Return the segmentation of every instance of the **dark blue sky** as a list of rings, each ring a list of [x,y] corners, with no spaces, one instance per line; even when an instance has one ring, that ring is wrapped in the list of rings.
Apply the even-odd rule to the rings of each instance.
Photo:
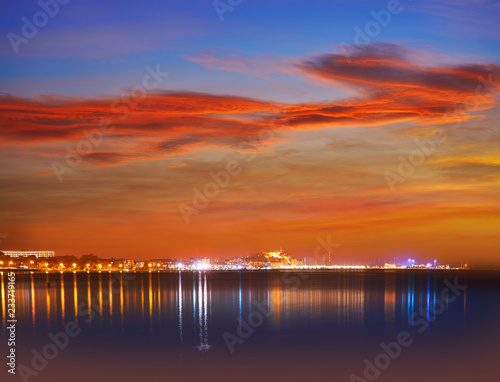
[[[374,18],[372,13],[386,10],[391,1],[283,1],[243,0],[233,7],[223,0],[232,9],[223,13],[223,21],[219,16],[212,0],[162,1],[122,1],[72,0],[59,5],[59,9],[27,44],[20,43],[16,54],[7,36],[11,32],[22,37],[23,16],[31,21],[41,7],[36,1],[3,0],[1,11],[1,60],[0,91],[23,96],[46,94],[78,96],[118,94],[124,88],[134,85],[142,76],[145,66],[157,63],[171,73],[168,84],[163,84],[164,88],[226,93],[261,97],[263,92],[275,100],[297,101],[298,95],[313,91],[313,87],[278,73],[268,73],[265,79],[246,73],[230,73],[203,67],[185,58],[218,48],[239,56],[259,58],[261,54],[294,57],[333,52],[339,44],[353,44],[356,35],[355,28],[364,29]],[[417,1],[401,0],[402,11],[392,15],[388,26],[382,26],[372,40],[390,42],[409,47],[422,49],[460,61],[499,61],[499,33],[496,22],[500,17],[499,3],[494,1],[425,0]],[[310,100],[330,97],[322,89],[316,89]]]

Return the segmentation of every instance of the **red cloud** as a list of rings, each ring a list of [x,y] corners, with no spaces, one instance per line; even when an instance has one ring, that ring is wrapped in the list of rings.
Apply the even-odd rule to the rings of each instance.
[[[347,50],[345,55],[339,54],[324,54],[302,62],[298,67],[305,75],[326,81],[333,85],[340,84],[346,85],[357,90],[363,98],[352,101],[319,105],[304,105],[293,111],[292,123],[344,124],[350,122],[371,121],[375,123],[414,119],[420,120],[441,118],[450,114],[455,114],[464,110],[476,111],[491,107],[495,102],[495,95],[500,85],[495,80],[500,76],[500,66],[496,64],[467,64],[437,67],[420,65],[412,62],[412,51],[397,45],[384,43],[372,43]]]
[[[285,131],[289,129],[308,129],[320,127],[369,126],[401,121],[431,122],[443,121],[465,110],[479,110],[491,107],[495,102],[495,93],[499,86],[495,81],[500,73],[498,64],[466,64],[451,66],[426,66],[415,63],[410,50],[393,44],[373,43],[350,49],[347,56],[340,54],[324,54],[303,61],[296,66],[304,74],[330,83],[348,85],[359,93],[359,97],[330,102],[286,105],[281,103],[240,97],[186,92],[172,92],[149,94],[140,99],[131,96],[127,99],[75,99],[55,97],[41,97],[37,99],[23,99],[5,95],[0,97],[0,121],[3,127],[0,133],[4,142],[17,144],[25,142],[41,143],[63,141],[77,141],[85,138],[85,133],[98,127],[101,121],[109,119],[114,127],[107,137],[107,144],[116,147],[96,150],[87,156],[90,163],[96,165],[122,164],[134,159],[181,154],[204,148],[221,147],[240,150],[251,147],[258,139],[259,132],[271,128]],[[127,137],[127,145],[116,141]]]

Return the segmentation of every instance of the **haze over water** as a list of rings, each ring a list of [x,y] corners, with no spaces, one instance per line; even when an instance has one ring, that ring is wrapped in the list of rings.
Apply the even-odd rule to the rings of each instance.
[[[499,272],[391,271],[326,272],[242,272],[107,273],[17,274],[16,283],[17,315],[17,347],[18,365],[30,365],[33,349],[40,351],[50,341],[47,334],[60,332],[68,322],[75,321],[81,331],[37,376],[30,377],[30,381],[72,380],[81,381],[114,379],[124,381],[202,381],[263,380],[296,381],[308,380],[348,381],[353,373],[363,378],[364,359],[373,361],[382,350],[379,344],[395,342],[402,331],[407,331],[412,341],[376,380],[385,381],[493,381],[498,373],[493,368],[499,355],[500,277]],[[450,301],[443,304],[442,293],[449,285],[465,285],[467,289],[449,293]],[[254,324],[244,338],[238,337],[239,320],[250,321]],[[227,343],[228,334],[240,338],[238,342]],[[7,275],[4,271],[1,287],[5,291]],[[6,331],[5,307],[2,311],[4,335]],[[414,325],[408,319],[414,316]]]

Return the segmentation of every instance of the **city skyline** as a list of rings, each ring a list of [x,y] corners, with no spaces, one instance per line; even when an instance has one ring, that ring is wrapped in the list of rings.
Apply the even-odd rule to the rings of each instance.
[[[493,0],[465,4],[452,0],[359,2],[355,5],[340,1],[313,2],[307,8],[300,2],[243,2],[229,8],[218,8],[210,1],[192,1],[173,5],[154,0],[146,6],[124,0],[121,15],[114,14],[114,5],[95,1],[58,3],[57,8],[9,2],[1,26],[0,121],[1,125],[0,247],[6,250],[20,249],[50,250],[62,255],[136,258],[245,256],[266,249],[284,247],[300,258],[314,256],[317,246],[334,244],[335,260],[370,263],[378,258],[439,258],[444,263],[460,264],[464,260],[474,267],[499,266],[500,235],[498,130],[500,74],[497,22],[499,7]]]
[[[262,251],[244,256],[220,257],[213,259],[206,257],[192,257],[150,258],[139,260],[135,258],[104,258],[91,254],[86,254],[79,257],[72,255],[57,255],[52,251],[10,251],[0,250],[0,269],[35,271],[41,270],[49,272],[62,272],[99,271],[108,271],[113,272],[120,271],[202,271],[221,270],[225,271],[238,270],[302,270],[306,271],[318,269],[325,270],[345,270],[378,269],[400,270],[415,269],[429,270],[470,269],[468,262],[461,260],[460,264],[444,264],[436,259],[403,258],[395,257],[391,258],[375,259],[369,263],[355,260],[348,261],[332,258],[332,252],[320,251],[318,247],[313,256],[300,258],[282,249],[271,251]]]

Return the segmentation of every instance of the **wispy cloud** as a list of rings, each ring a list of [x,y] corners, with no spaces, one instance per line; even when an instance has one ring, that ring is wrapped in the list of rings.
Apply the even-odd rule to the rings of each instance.
[[[97,127],[102,119],[110,119],[114,127],[106,149],[88,155],[89,163],[97,166],[122,164],[132,160],[147,160],[192,152],[199,150],[220,148],[239,151],[249,148],[257,141],[259,132],[271,126],[280,132],[355,126],[380,126],[384,124],[407,121],[417,124],[451,122],[459,112],[484,110],[493,107],[499,86],[500,68],[499,64],[477,63],[466,63],[450,65],[425,65],[414,59],[416,53],[407,48],[388,43],[374,43],[352,48],[348,58],[341,53],[328,53],[290,62],[287,71],[294,71],[322,81],[332,87],[347,86],[357,93],[355,97],[316,103],[287,104],[266,100],[226,95],[186,92],[166,92],[147,95],[130,111],[124,101],[116,102],[109,98],[87,99],[65,98],[50,96],[26,99],[6,95],[0,96],[0,121],[3,126],[0,134],[5,144],[69,142],[85,138],[85,131]],[[238,70],[258,70],[257,61],[241,66]],[[467,104],[472,96],[475,103]]]

